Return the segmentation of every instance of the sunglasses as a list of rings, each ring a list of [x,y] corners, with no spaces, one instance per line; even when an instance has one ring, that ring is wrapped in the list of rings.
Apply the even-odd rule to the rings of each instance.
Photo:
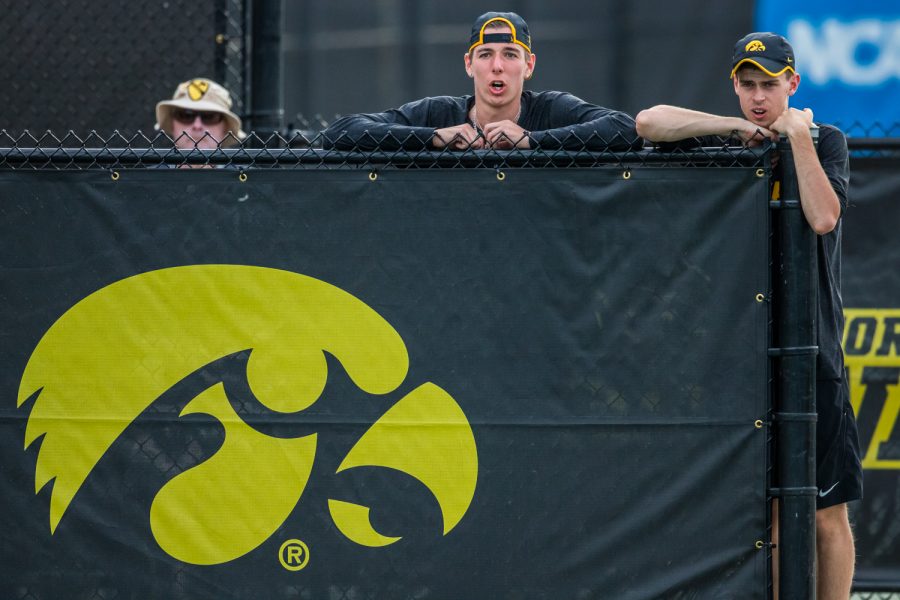
[[[199,116],[204,126],[216,125],[222,122],[224,115],[218,112],[204,112],[182,109],[173,110],[173,118],[183,124],[192,124],[198,116]]]

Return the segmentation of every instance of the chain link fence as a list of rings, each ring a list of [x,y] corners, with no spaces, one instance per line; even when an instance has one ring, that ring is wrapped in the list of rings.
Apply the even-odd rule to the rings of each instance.
[[[889,158],[896,159],[900,158],[900,122],[865,124],[857,121],[841,128],[848,135],[848,144],[852,157],[859,158]]]
[[[896,138],[900,137],[900,122],[886,123],[863,123],[859,121],[855,121],[848,124],[838,123],[836,126],[840,127],[850,138]]]
[[[643,148],[640,140],[602,140],[593,135],[587,139],[570,136],[555,141],[551,148],[499,150],[493,149],[437,150],[402,147],[405,141],[388,136],[382,149],[379,143],[360,149],[335,149],[335,141],[320,133],[308,137],[298,132],[288,137],[275,133],[265,136],[251,134],[242,141],[230,137],[209,148],[201,148],[206,137],[181,147],[165,133],[125,135],[118,133],[105,137],[94,132],[83,138],[71,132],[61,138],[49,132],[38,137],[28,132],[16,135],[0,130],[0,169],[63,170],[202,167],[240,169],[281,168],[365,168],[374,170],[392,168],[585,168],[608,166],[628,169],[636,165],[728,167],[739,166],[765,166],[768,144],[753,148],[730,146],[728,139],[722,138],[719,146],[661,152]]]
[[[61,0],[50,4],[0,0],[0,37],[3,41],[4,60],[0,62],[0,107],[0,128],[16,136],[26,131],[109,131],[113,126],[127,137],[139,131],[152,131],[155,122],[154,107],[159,100],[170,98],[178,83],[198,76],[216,79],[232,92],[237,114],[246,111],[247,81],[247,0],[178,0],[123,2],[92,2],[88,0]]]
[[[175,139],[160,131],[115,132],[105,136],[95,131],[82,135],[69,130],[64,134],[0,129],[0,169],[100,169],[210,167],[243,169],[254,168],[335,168],[340,167],[377,168],[538,167],[590,167],[608,163],[621,166],[647,163],[708,166],[763,165],[761,149],[734,146],[724,137],[716,147],[681,149],[659,152],[639,140],[601,139],[593,135],[587,139],[571,136],[552,140],[551,148],[500,150],[465,150],[431,149],[428,141],[402,139],[389,135],[380,140],[366,139],[360,147],[345,142],[340,135],[332,140],[319,130],[292,130],[283,132],[251,133],[242,141],[231,135],[220,141],[207,134],[196,141],[185,134]],[[864,127],[855,123],[848,131],[848,145],[853,158],[900,158],[900,123]],[[883,137],[881,133],[890,133],[896,137]],[[326,127],[328,123],[320,122],[318,128]]]

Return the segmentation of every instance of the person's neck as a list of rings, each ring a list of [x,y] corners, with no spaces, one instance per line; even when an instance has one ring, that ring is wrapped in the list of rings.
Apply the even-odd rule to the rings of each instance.
[[[478,127],[482,128],[487,124],[507,120],[517,123],[521,115],[521,99],[507,105],[499,107],[494,107],[479,103],[475,101],[470,112],[470,118],[477,122]]]

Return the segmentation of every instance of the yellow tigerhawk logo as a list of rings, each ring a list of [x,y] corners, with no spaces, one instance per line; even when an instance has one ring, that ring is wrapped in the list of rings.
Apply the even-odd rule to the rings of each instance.
[[[355,385],[368,394],[382,395],[395,391],[407,375],[409,360],[404,341],[386,320],[356,297],[323,281],[286,271],[251,266],[199,265],[157,270],[118,281],[86,297],[60,317],[44,335],[27,363],[18,394],[18,407],[37,394],[26,428],[25,448],[43,436],[36,465],[35,493],[54,480],[50,502],[50,530],[53,534],[74,497],[100,459],[130,423],[175,383],[216,360],[250,348],[246,378],[256,398],[271,410],[287,414],[306,410],[322,396],[328,372],[324,351],[337,358]],[[223,445],[209,459],[169,480],[154,496],[149,515],[152,533],[162,550],[182,562],[205,565],[231,561],[257,548],[281,526],[298,503],[310,477],[317,446],[317,434],[291,439],[269,437],[243,422],[230,403],[221,381],[192,398],[180,415],[205,414],[216,418],[226,431]],[[410,474],[428,488],[439,503],[445,536],[460,522],[473,500],[479,466],[472,428],[457,401],[434,383],[424,383],[395,403],[359,439],[340,463],[337,472],[364,466],[394,469]],[[400,540],[374,530],[367,506],[329,499],[329,510],[336,527],[351,541],[369,547],[384,546]]]
[[[900,470],[900,457],[895,440],[900,436],[900,309],[844,309],[845,327],[843,342],[846,369],[853,408],[858,418],[863,416],[869,425],[862,431],[869,430],[871,437],[859,439],[863,454],[862,467],[867,470]]]
[[[203,98],[209,89],[209,82],[201,79],[195,79],[190,82],[188,86],[188,94],[191,100],[198,101]]]
[[[765,51],[766,49],[765,45],[761,41],[757,40],[750,41],[745,47],[745,52],[756,52]]]

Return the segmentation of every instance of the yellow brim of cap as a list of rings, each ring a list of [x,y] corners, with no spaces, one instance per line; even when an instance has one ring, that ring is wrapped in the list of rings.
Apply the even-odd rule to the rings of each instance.
[[[777,77],[788,71],[795,72],[791,66],[786,66],[778,72],[773,72],[755,60],[747,58],[740,61],[731,71],[730,78],[733,78],[737,70],[746,63],[752,64],[753,65],[772,77]]]
[[[489,20],[482,25],[479,34],[479,39],[471,45],[467,52],[471,52],[476,47],[484,44],[484,33],[486,28],[490,23],[499,21],[504,23],[510,27],[512,38],[512,42],[521,46],[529,53],[531,52],[529,47],[524,43],[518,39],[516,27],[514,26],[512,22],[507,19],[500,17],[496,17]]]

